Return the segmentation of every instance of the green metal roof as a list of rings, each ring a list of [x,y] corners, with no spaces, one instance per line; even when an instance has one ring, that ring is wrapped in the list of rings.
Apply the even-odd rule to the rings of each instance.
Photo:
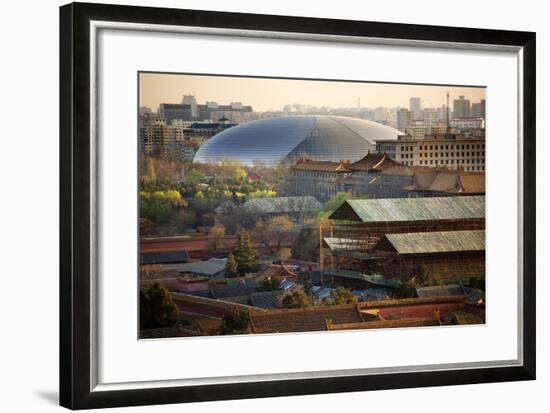
[[[468,231],[452,231],[430,232],[412,233],[390,234],[384,235],[399,254],[416,254],[471,251],[485,251],[485,230],[470,230]]]
[[[362,221],[366,223],[446,220],[467,219],[485,219],[485,196],[454,196],[449,197],[407,198],[375,199],[366,199],[348,200],[331,215],[330,219]]]

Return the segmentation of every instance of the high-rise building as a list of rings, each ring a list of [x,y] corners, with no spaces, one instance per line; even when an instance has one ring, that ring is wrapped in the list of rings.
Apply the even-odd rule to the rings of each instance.
[[[421,101],[420,97],[411,97],[409,103],[409,109],[412,113],[415,120],[422,119],[422,112]]]
[[[169,135],[167,126],[165,120],[156,120],[140,128],[140,141],[141,151],[146,154],[151,155],[164,157],[168,154],[169,142]]]
[[[438,113],[436,109],[430,108],[425,108],[423,111],[423,122],[426,129],[426,134],[431,134],[432,132],[432,128],[436,127],[438,123],[439,119]]]
[[[411,111],[405,108],[402,108],[397,111],[396,115],[397,121],[397,129],[403,132],[412,124],[412,119],[413,115]]]
[[[191,95],[184,95],[181,103],[184,105],[188,105],[190,106],[191,114],[192,118],[197,118],[198,116],[198,105],[195,96]]]
[[[461,95],[461,96],[453,101],[453,118],[467,118],[471,117],[471,109],[470,100]]]
[[[447,105],[443,104],[441,107],[437,108],[438,118],[440,122],[447,122]]]
[[[472,103],[471,110],[471,116],[474,118],[481,118],[485,119],[485,99],[481,99],[481,101],[477,103]]]
[[[387,108],[383,107],[376,107],[374,111],[374,119],[375,121],[380,123],[384,123],[388,120],[389,116],[389,111]]]

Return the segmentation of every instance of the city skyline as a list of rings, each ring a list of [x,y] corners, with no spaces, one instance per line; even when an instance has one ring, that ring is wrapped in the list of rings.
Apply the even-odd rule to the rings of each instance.
[[[228,104],[232,102],[240,102],[246,105],[251,105],[254,111],[280,111],[286,105],[298,104],[308,106],[339,108],[369,108],[384,107],[388,108],[395,107],[409,108],[409,98],[420,97],[422,101],[429,101],[432,107],[436,108],[446,104],[447,91],[450,95],[449,101],[452,108],[452,101],[462,95],[474,103],[486,99],[484,87],[459,87],[430,85],[396,84],[349,81],[329,81],[239,77],[153,73],[139,73],[139,106],[146,106],[156,111],[161,103],[180,103],[183,95],[194,95],[198,102],[216,101],[221,104]]]

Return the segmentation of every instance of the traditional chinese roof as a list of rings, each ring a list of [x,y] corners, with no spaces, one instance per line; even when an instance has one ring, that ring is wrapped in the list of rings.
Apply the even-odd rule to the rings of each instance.
[[[465,231],[445,231],[429,232],[409,233],[387,234],[382,238],[375,248],[375,250],[387,248],[388,244],[398,253],[402,255],[411,254],[445,253],[450,252],[466,252],[485,251],[485,230],[467,230]]]
[[[255,280],[244,280],[239,282],[223,284],[216,284],[210,285],[210,293],[212,298],[223,299],[231,297],[248,297],[252,293],[256,291],[258,285]]]
[[[346,200],[330,217],[331,219],[359,221],[369,223],[447,220],[472,219],[485,219],[485,196],[454,196],[449,197],[407,198],[367,199]]]
[[[328,324],[326,328],[330,331],[366,329],[391,328],[419,327],[426,326],[436,326],[441,325],[441,321],[435,315],[432,317],[423,317],[405,318],[393,320],[366,321],[364,322],[356,323]]]
[[[285,293],[281,290],[274,290],[276,291],[258,292],[252,293],[249,298],[250,304],[256,307],[267,309],[271,309],[280,308],[282,305],[282,299]]]
[[[480,324],[484,324],[485,320],[483,314],[472,313],[460,311],[454,311],[446,317],[445,322],[447,324],[461,325]]]
[[[262,271],[256,274],[254,278],[260,279],[276,277],[281,278],[296,278],[296,274],[288,269],[285,265],[270,264]]]
[[[350,162],[344,161],[337,162],[327,161],[315,161],[308,159],[300,159],[291,169],[295,171],[310,171],[327,172],[342,173],[351,172],[348,168]]]
[[[205,261],[199,261],[181,264],[170,264],[166,265],[166,269],[173,269],[178,271],[181,273],[190,273],[208,277],[211,277],[221,273],[225,270],[227,259],[212,258]]]
[[[372,153],[368,152],[366,156],[359,160],[353,163],[349,164],[348,169],[352,171],[357,171],[372,172],[370,171],[379,172],[384,171],[384,170],[397,165],[401,165],[400,163],[392,159],[384,153]]]
[[[416,291],[419,298],[431,297],[454,296],[462,295],[466,295],[466,291],[462,285],[458,284],[458,285],[429,286],[427,287],[417,287]]]
[[[179,263],[185,263],[189,262],[189,257],[187,251],[182,250],[180,251],[175,251],[153,252],[142,252],[140,255],[140,265],[156,264]]]
[[[387,176],[407,176],[411,177],[414,175],[415,167],[405,166],[401,164],[397,164],[399,165],[394,165],[384,169],[384,170],[380,172],[380,175]]]
[[[403,189],[413,191],[436,192],[445,192],[451,194],[485,194],[485,172],[466,172],[461,169],[457,170],[439,170],[431,168],[417,168],[414,173],[412,183]]]
[[[273,197],[253,198],[249,199],[244,203],[243,207],[253,212],[254,211],[262,212],[270,214],[279,213],[288,213],[308,211],[320,209],[322,208],[322,204],[313,196],[290,196],[288,197]]]
[[[469,172],[462,172],[459,176],[459,180],[461,189],[460,193],[479,194],[485,194],[485,173]]]
[[[356,323],[364,321],[363,317],[355,304],[347,305],[322,306],[292,309],[284,309],[272,310],[264,312],[251,312],[250,322],[252,333],[298,332],[311,331],[322,331],[327,329],[327,323],[330,319],[334,323]]]

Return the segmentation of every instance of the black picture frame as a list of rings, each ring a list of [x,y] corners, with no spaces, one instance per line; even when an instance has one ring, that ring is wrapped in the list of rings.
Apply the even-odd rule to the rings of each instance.
[[[389,389],[526,380],[535,380],[536,363],[535,216],[536,82],[536,34],[531,32],[509,31],[295,17],[96,4],[74,3],[60,7],[60,405],[73,409],[205,401]],[[91,249],[90,182],[90,24],[92,20],[191,26],[366,37],[385,39],[422,40],[442,42],[516,46],[522,49],[523,100],[522,104],[523,160],[522,228],[523,234],[523,296],[522,327],[523,365],[514,367],[496,367],[404,373],[389,373],[358,376],[303,379],[288,381],[250,382],[237,384],[201,385],[190,387],[161,387],[135,390],[91,391],[90,271]]]

